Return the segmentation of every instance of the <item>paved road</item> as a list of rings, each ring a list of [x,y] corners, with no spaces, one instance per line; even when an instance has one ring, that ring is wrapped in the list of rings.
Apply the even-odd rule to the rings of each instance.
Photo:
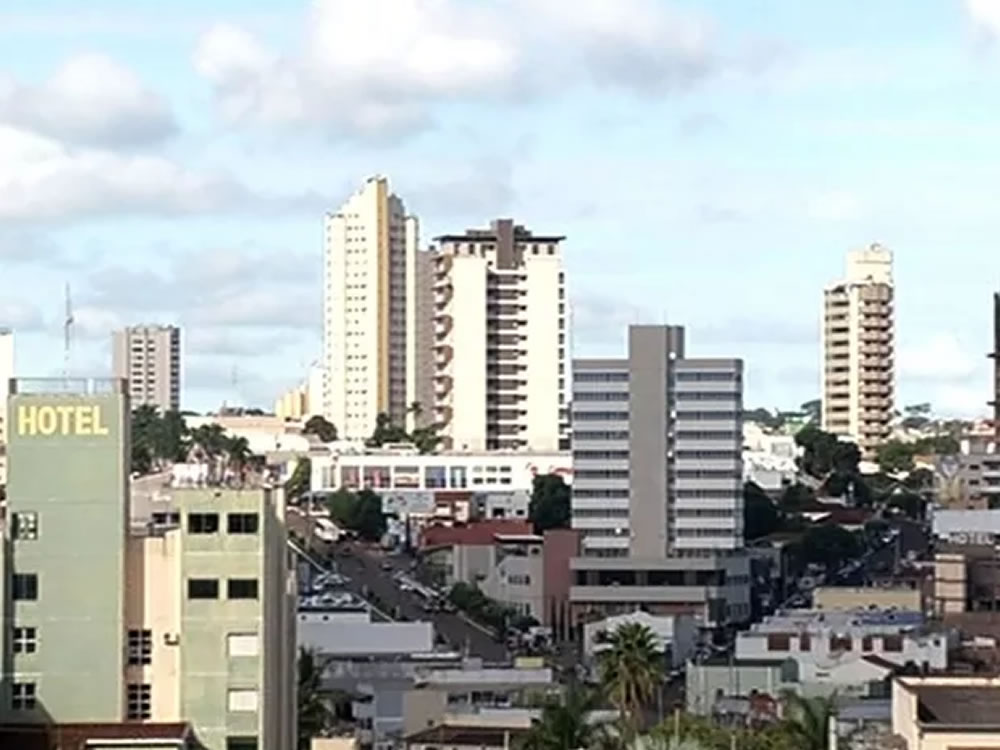
[[[379,550],[357,544],[350,544],[347,548],[350,553],[337,558],[340,572],[351,579],[346,588],[360,595],[366,586],[369,594],[378,599],[379,606],[393,615],[399,615],[410,621],[433,621],[436,634],[442,636],[450,647],[484,659],[488,662],[502,662],[508,658],[506,647],[478,628],[469,624],[458,615],[443,612],[427,613],[420,608],[421,599],[415,593],[401,591],[393,576],[397,570],[408,570],[410,558],[387,555]],[[383,571],[382,565],[388,561],[391,568]]]

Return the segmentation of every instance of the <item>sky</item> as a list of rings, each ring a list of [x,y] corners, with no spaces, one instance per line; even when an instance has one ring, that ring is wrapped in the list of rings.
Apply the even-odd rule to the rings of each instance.
[[[695,0],[285,0],[37,0],[0,3],[0,324],[15,328],[20,377],[62,373],[64,294],[70,285],[74,319],[70,369],[77,376],[110,373],[110,329],[133,322],[177,323],[184,334],[183,407],[201,411],[228,404],[269,407],[278,393],[298,382],[321,349],[322,219],[371,174],[384,174],[421,224],[422,241],[508,216],[538,232],[564,234],[576,356],[622,354],[629,322],[685,324],[689,355],[744,357],[748,406],[793,408],[819,394],[821,289],[843,275],[846,250],[878,241],[895,252],[898,403],[930,402],[940,415],[985,416],[990,391],[991,293],[1000,288],[1000,209],[1000,0],[850,0],[846,2]]]

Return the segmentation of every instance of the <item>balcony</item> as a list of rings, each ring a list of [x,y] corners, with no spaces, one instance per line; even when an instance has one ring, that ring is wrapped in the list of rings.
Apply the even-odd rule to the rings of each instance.
[[[451,394],[453,386],[453,379],[450,375],[442,374],[438,374],[434,376],[435,386],[435,398],[444,398]]]
[[[435,316],[435,335],[439,340],[448,336],[454,327],[454,321],[452,316],[448,314],[440,314]]]
[[[436,355],[435,364],[438,368],[445,368],[452,360],[454,355],[454,351],[453,347],[447,344],[437,343],[434,347]]]

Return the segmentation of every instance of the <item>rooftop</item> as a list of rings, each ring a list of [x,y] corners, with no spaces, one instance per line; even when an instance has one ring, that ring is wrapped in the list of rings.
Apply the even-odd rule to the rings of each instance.
[[[917,629],[925,624],[925,617],[921,612],[896,610],[870,610],[866,609],[834,611],[802,609],[781,611],[752,626],[751,630],[741,635],[746,636],[801,629],[809,627],[820,629],[840,629],[861,628],[894,630]]]
[[[497,535],[520,536],[532,535],[533,527],[529,521],[513,519],[491,519],[462,526],[432,526],[424,529],[422,533],[422,547],[428,547],[454,545],[492,545]]]
[[[923,686],[916,689],[918,704],[918,717],[922,723],[952,726],[1000,726],[1000,690],[996,687],[975,687]]]
[[[501,747],[510,747],[513,740],[519,738],[527,733],[528,729],[516,728],[479,727],[471,726],[448,726],[443,725],[419,731],[406,737],[407,744],[423,744],[444,746]]]

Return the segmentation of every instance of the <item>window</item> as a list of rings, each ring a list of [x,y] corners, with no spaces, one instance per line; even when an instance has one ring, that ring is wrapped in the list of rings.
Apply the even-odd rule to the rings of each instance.
[[[36,684],[32,682],[14,682],[12,685],[12,701],[11,706],[13,710],[19,710],[23,711],[35,709],[36,703]]]
[[[227,586],[227,595],[229,599],[258,599],[258,583],[257,579],[228,579]]]
[[[19,512],[13,514],[12,525],[13,538],[16,540],[36,540],[38,537],[38,514],[35,512]]]
[[[258,750],[258,742],[256,737],[228,737],[226,740],[226,750]]]
[[[188,599],[217,599],[219,594],[219,585],[217,579],[195,579],[193,578],[188,580]]]
[[[188,532],[191,534],[213,534],[218,532],[219,528],[219,517],[217,513],[188,513]]]
[[[785,652],[790,650],[790,636],[786,634],[774,633],[767,635],[767,651],[778,651]]]
[[[258,709],[258,693],[256,689],[230,689],[228,692],[228,710],[232,712],[256,712]]]
[[[257,534],[259,526],[259,517],[257,513],[229,513],[227,517],[227,531],[231,534]]]
[[[255,657],[259,655],[259,639],[257,634],[229,634],[227,638],[227,648],[229,657]]]
[[[21,653],[27,654],[35,653],[37,649],[37,631],[35,627],[13,627],[12,649],[14,654]]]
[[[38,597],[38,578],[37,574],[31,573],[15,573],[13,577],[13,589],[12,596],[14,601],[35,601]]]
[[[885,635],[882,637],[883,649],[886,652],[896,652],[894,653],[902,652],[903,648],[903,640],[901,635]]]
[[[799,651],[807,652],[811,650],[811,637],[809,633],[801,633],[799,637]]]
[[[127,687],[127,718],[131,720],[149,719],[151,716],[151,685],[144,683],[130,683]]]
[[[152,637],[151,630],[145,629],[130,629],[128,632],[127,649],[127,661],[129,665],[146,665],[151,663],[152,643]]]

